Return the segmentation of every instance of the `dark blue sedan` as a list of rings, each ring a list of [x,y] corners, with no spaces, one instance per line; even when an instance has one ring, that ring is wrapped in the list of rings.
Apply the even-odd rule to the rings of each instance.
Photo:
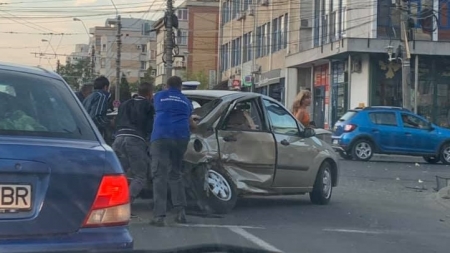
[[[130,205],[127,180],[116,156],[111,148],[107,146],[91,120],[69,87],[59,75],[43,69],[0,63],[0,252],[15,252],[65,250],[127,249],[133,248],[133,240],[128,229],[130,214]]]

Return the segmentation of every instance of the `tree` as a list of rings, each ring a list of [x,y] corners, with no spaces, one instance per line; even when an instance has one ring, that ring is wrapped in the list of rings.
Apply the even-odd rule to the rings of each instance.
[[[186,75],[186,79],[189,81],[197,81],[201,83],[197,89],[208,89],[209,85],[209,77],[206,73],[205,75],[205,71],[198,71],[200,72],[189,73]]]
[[[125,74],[122,74],[120,85],[120,102],[123,102],[131,98],[131,95],[130,86],[127,79]]]
[[[149,68],[148,67],[145,73],[144,72],[144,77],[140,78],[140,83],[147,82],[153,84],[155,80],[154,76],[152,74],[153,69],[151,65]]]
[[[79,60],[74,64],[67,62],[66,65],[61,65],[59,69],[59,73],[63,78],[73,89],[77,90],[80,88],[80,84],[87,82],[91,82],[94,78],[94,73],[92,73],[91,63],[89,58],[84,58]]]

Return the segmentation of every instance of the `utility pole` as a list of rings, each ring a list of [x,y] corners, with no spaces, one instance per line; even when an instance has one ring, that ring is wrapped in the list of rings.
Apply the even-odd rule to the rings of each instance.
[[[60,71],[60,60],[59,59],[57,60],[56,73],[58,73],[59,75]]]
[[[401,48],[402,56],[401,60],[402,64],[402,107],[411,110],[410,89],[409,87],[411,74],[410,63],[410,53],[409,48],[408,37],[409,23],[408,25],[409,15],[408,2],[404,2],[403,0],[399,0],[400,11],[401,31],[401,39],[400,39],[402,46]]]
[[[115,100],[114,107],[118,108],[120,99],[120,94],[121,68],[121,49],[122,45],[121,36],[121,16],[117,14],[117,24],[116,22],[117,28],[117,33],[116,38],[117,48],[116,67],[116,79],[115,96]]]
[[[91,76],[94,77],[95,77],[95,48],[94,43],[91,48],[92,48],[91,53]]]
[[[168,77],[172,76],[173,60],[173,47],[174,49],[173,40],[173,0],[167,0],[167,8],[165,16],[166,39],[165,44],[165,65],[166,63],[165,70],[165,82],[166,84]]]
[[[251,92],[255,92],[255,83],[256,75],[260,73],[256,70],[256,54],[258,49],[257,46],[257,34],[258,10],[258,6],[257,4],[253,4],[253,14],[254,12],[253,18],[253,22],[252,41],[251,45],[252,47],[252,73],[252,81]]]

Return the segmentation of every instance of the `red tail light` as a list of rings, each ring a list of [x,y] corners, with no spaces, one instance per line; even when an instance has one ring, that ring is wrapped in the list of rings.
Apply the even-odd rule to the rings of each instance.
[[[356,129],[357,126],[353,124],[348,124],[344,126],[344,131],[346,132],[350,132]]]
[[[105,175],[102,180],[98,189],[95,200],[87,217],[83,224],[83,227],[99,227],[108,226],[127,225],[130,219],[130,204],[128,183],[125,175]]]

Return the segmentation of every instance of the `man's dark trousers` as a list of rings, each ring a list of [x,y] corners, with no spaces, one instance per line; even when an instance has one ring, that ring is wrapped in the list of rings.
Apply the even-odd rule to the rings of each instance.
[[[186,197],[184,185],[182,179],[182,166],[184,154],[186,151],[189,140],[163,139],[159,139],[151,142],[151,155],[152,159],[151,164],[151,169],[153,188],[154,210],[154,217],[163,217],[166,215],[167,201],[167,183],[169,185],[171,192],[172,205],[176,208],[182,208],[186,207]]]
[[[128,178],[131,179],[129,188],[130,192],[130,197],[133,199],[137,197],[141,191],[146,185],[148,172],[150,164],[150,159],[148,153],[148,143],[143,139],[137,137],[131,136],[118,136],[114,141],[112,147],[119,159],[121,163],[123,168],[126,172]]]

